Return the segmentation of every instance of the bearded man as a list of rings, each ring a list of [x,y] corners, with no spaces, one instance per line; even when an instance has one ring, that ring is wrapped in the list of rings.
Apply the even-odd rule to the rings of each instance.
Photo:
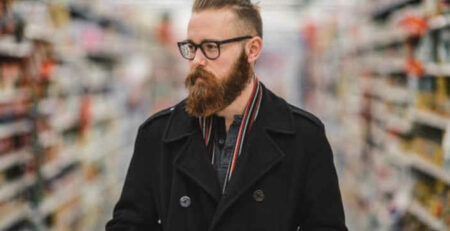
[[[187,99],[172,107],[155,114],[142,123],[138,129],[134,152],[120,198],[114,209],[113,218],[105,225],[108,231],[142,230],[151,231],[241,231],[347,230],[339,187],[331,149],[326,137],[323,123],[313,115],[288,103],[274,94],[261,83],[254,72],[254,65],[262,50],[263,38],[261,17],[258,8],[248,0],[195,0],[187,31],[187,40],[178,43],[180,54],[189,61],[190,71],[185,83],[189,93]]]

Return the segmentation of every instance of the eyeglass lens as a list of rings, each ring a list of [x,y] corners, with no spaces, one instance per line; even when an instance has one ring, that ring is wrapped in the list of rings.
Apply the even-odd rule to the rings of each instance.
[[[206,57],[210,59],[214,59],[218,57],[219,55],[219,45],[214,42],[204,42],[200,44],[200,47],[203,53]],[[196,47],[194,44],[190,43],[184,43],[186,44],[182,44],[180,48],[184,57],[188,59],[193,59],[195,56],[196,51]]]

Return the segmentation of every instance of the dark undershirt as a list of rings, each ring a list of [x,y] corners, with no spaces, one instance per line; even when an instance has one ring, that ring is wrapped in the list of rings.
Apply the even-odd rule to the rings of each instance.
[[[237,139],[243,115],[235,115],[232,124],[231,124],[227,134],[225,127],[225,121],[224,117],[220,117],[215,115],[214,118],[214,126],[213,124],[214,132],[213,130],[214,137],[213,142],[214,140],[215,153],[214,168],[216,169],[217,175],[221,188],[222,189],[229,166],[230,165]]]

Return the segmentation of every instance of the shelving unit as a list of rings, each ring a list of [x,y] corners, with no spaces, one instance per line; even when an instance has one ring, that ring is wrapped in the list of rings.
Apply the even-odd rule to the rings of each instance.
[[[23,220],[28,219],[31,213],[31,212],[30,208],[26,205],[21,205],[19,206],[15,206],[11,212],[4,216],[0,218],[0,227],[11,227],[16,222],[19,220]]]
[[[450,121],[450,117],[445,117],[432,112],[421,110],[416,110],[415,113],[415,122],[424,124],[441,129],[446,130],[448,126]]]
[[[21,191],[30,186],[35,182],[36,178],[35,176],[31,175],[26,175],[28,176],[24,176],[19,179],[13,181],[4,186],[0,191],[0,201],[4,201],[16,195]]]
[[[409,212],[415,216],[434,230],[440,231],[444,231],[448,230],[443,222],[430,215],[428,211],[422,206],[417,202],[412,202],[408,210]]]
[[[450,185],[450,174],[448,171],[444,170],[422,158],[417,155],[419,154],[394,154],[390,153],[392,154],[388,154],[391,160],[392,161],[396,164],[400,164],[405,167],[413,168],[421,171],[429,175],[446,183],[446,184]]]
[[[359,1],[328,20],[325,16],[315,23],[317,41],[311,44],[306,55],[309,68],[304,77],[309,94],[304,107],[323,118],[334,152],[346,209],[350,215],[346,217],[350,227],[359,227],[354,230],[450,230],[450,152],[446,138],[450,122],[450,87],[447,48],[450,38],[446,34],[450,29],[449,4],[439,0],[386,0],[382,1]],[[334,98],[338,107],[331,107],[324,103],[329,98]],[[334,67],[333,71],[316,71],[329,68]]]
[[[110,9],[94,1],[11,1],[0,18],[12,24],[12,28],[4,28],[0,24],[0,231],[30,230],[36,231],[47,230],[101,230],[112,214],[112,208],[118,198],[122,184],[125,166],[132,153],[137,127],[151,114],[150,109],[159,101],[149,92],[142,92],[143,89],[158,88],[149,80],[154,74],[152,69],[138,70],[140,76],[136,76],[136,64],[128,61],[136,55],[150,61],[154,34],[148,33],[149,25],[132,24],[129,17],[117,11],[112,4]],[[137,78],[142,78],[140,83],[132,82]],[[158,57],[164,57],[163,52],[159,52]],[[13,12],[16,17],[9,17]]]
[[[7,36],[3,35],[0,39],[0,53],[3,55],[15,58],[24,58],[30,55],[32,47],[32,44],[29,42],[24,42],[18,43],[14,41],[14,37],[12,36]]]
[[[12,166],[23,162],[27,162],[32,158],[30,150],[28,150],[25,148],[22,149],[18,151],[14,151],[13,153],[8,153],[1,157],[0,158],[0,171],[2,171]]]

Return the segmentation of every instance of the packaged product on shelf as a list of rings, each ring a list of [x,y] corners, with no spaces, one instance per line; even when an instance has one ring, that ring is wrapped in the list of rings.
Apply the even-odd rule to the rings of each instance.
[[[18,153],[15,153],[23,150],[30,145],[31,145],[31,134],[29,133],[25,133],[21,134],[14,134],[10,136],[4,138],[0,138],[0,157],[5,156],[16,154],[18,155]]]
[[[436,106],[436,110],[435,110],[438,114],[445,115],[445,104],[447,100],[447,88],[445,78],[440,77],[436,77],[436,89],[435,96]]]
[[[448,28],[442,28],[444,29],[440,29],[436,32],[438,33],[437,44],[437,49],[438,59],[439,63],[445,64],[449,62],[450,60],[450,29]],[[446,73],[444,74],[450,75],[450,73]]]
[[[424,64],[428,64],[432,62],[436,62],[436,58],[434,46],[434,42],[435,40],[433,36],[434,34],[433,32],[429,32],[424,35],[424,36],[420,38],[418,45],[414,51],[414,55],[418,60]]]
[[[425,160],[430,162],[437,166],[442,167],[443,163],[443,152],[442,148],[443,130],[435,128],[424,125],[416,125],[414,132],[414,137],[412,143],[413,152],[418,155]]]
[[[446,192],[444,194],[444,204],[443,219],[444,223],[448,226],[446,227],[450,227],[450,186],[448,186]]]
[[[417,95],[417,104],[416,106],[418,110],[424,110],[433,111],[435,108],[435,103],[434,98],[435,100],[436,83],[436,79],[432,77],[428,76],[425,76],[419,79],[419,83]]]
[[[432,196],[430,197],[429,202],[429,208],[430,214],[437,218],[441,218],[442,217],[445,204],[444,198],[444,194],[446,186],[443,182],[438,180],[437,182],[436,180],[436,184],[434,187],[434,191]]]
[[[436,0],[425,0],[423,4],[424,4],[423,8],[425,15],[427,15],[429,17],[434,17],[439,14],[439,6],[438,8],[439,2]]]
[[[421,204],[424,205],[428,204],[428,201],[432,194],[433,188],[434,182],[435,184],[435,179],[422,173],[418,172],[416,172],[416,178],[417,180],[414,186],[413,193],[414,198]]]
[[[434,1],[438,3],[438,7],[440,14],[449,14],[450,12],[450,1],[448,0],[436,0]]]
[[[443,108],[444,114],[446,117],[450,117],[450,78],[444,78],[446,87],[446,99],[447,99],[445,103],[444,104]]]
[[[53,217],[53,225],[49,225],[49,227],[53,227],[57,230],[64,231],[78,230],[82,229],[82,227],[80,223],[82,216],[82,210],[79,197],[75,197],[67,202],[66,204],[59,209],[54,212]]]
[[[413,215],[412,214],[408,214],[403,218],[401,219],[398,230],[417,231],[433,231],[433,229],[427,225],[423,223],[423,222]]]
[[[442,143],[443,151],[443,168],[446,172],[450,173],[450,130],[450,126],[448,126],[445,132]]]
[[[3,35],[13,35],[15,36],[15,40],[18,42],[22,41],[24,33],[24,23],[22,19],[16,14],[13,11],[13,2],[15,1],[9,0],[3,0],[1,1],[0,2],[0,9],[2,9],[0,13],[0,38],[2,34]]]
[[[6,174],[4,171],[1,171],[0,174],[0,186],[3,188],[6,183],[7,183]]]
[[[442,221],[445,226],[448,212],[448,199],[450,186],[443,182],[439,180],[434,179],[420,172],[416,172],[417,181],[414,187],[413,191],[415,200],[419,202],[419,205],[433,217],[438,221]]]
[[[11,137],[7,137],[5,138],[0,138],[0,156],[5,155],[13,150],[13,139]],[[0,125],[1,127],[1,123]]]

